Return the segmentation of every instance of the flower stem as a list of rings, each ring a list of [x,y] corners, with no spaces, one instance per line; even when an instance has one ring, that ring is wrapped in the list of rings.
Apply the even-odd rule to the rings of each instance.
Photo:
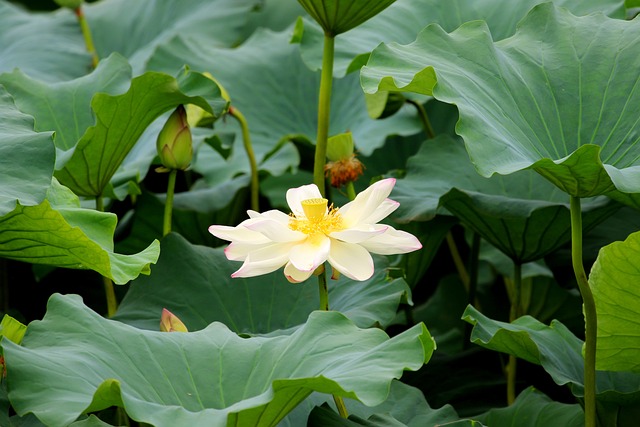
[[[324,168],[326,161],[326,156],[328,135],[330,118],[330,108],[333,73],[334,53],[335,37],[325,33],[324,38],[323,58],[319,93],[318,108],[318,123],[315,154],[314,161],[314,182],[324,197],[325,193],[325,183]]]
[[[595,303],[584,268],[582,260],[582,233],[581,202],[579,197],[571,196],[570,203],[572,246],[572,263],[578,286],[583,299],[586,331],[585,335],[584,364],[584,396],[585,418],[585,427],[596,427],[596,371],[595,367],[596,357],[597,319]]]
[[[412,105],[417,109],[419,117],[422,123],[424,131],[429,139],[433,139],[435,136],[435,134],[425,109],[422,104],[413,100],[408,99],[406,102]]]
[[[256,160],[252,145],[247,121],[244,115],[236,108],[230,106],[229,110],[229,114],[237,120],[241,127],[244,147],[249,160],[251,179],[250,189],[251,195],[251,208],[255,211],[259,211],[259,190],[258,169]]]
[[[81,5],[77,8],[73,10],[76,16],[81,29],[87,50],[87,52],[91,55],[92,63],[93,68],[96,68],[99,62],[99,58],[96,51],[94,46],[90,29],[87,21],[85,17]]]
[[[165,205],[163,227],[163,236],[165,236],[171,232],[172,224],[172,210],[176,179],[177,173],[177,169],[172,169],[169,173]]]
[[[324,271],[318,275],[319,294],[320,298],[320,310],[327,311],[329,310],[328,292],[326,275],[326,271]]]
[[[450,230],[446,237],[447,244],[453,260],[455,266],[459,276],[467,292],[470,292],[469,285],[469,275],[463,262],[452,234]]]
[[[514,267],[513,288],[511,294],[510,322],[514,321],[522,315],[521,310],[521,297],[522,275],[522,267],[519,262],[515,262]],[[507,402],[509,406],[514,403],[516,396],[516,384],[517,362],[517,358],[510,354],[507,369]]]
[[[353,201],[356,197],[356,194],[353,182],[351,181],[350,181],[345,184],[345,187],[349,200]]]
[[[109,318],[114,316],[117,310],[117,299],[115,293],[114,286],[112,280],[108,277],[102,276],[106,299],[107,305],[107,315]],[[104,201],[101,195],[97,195],[96,198],[96,210],[100,212],[104,212]]]
[[[474,232],[473,235],[469,259],[469,271],[468,275],[460,258],[459,261],[462,267],[460,267],[466,276],[466,283],[463,278],[463,283],[467,291],[468,297],[468,304],[475,306],[476,295],[478,279],[479,261],[479,256],[481,239],[479,234]],[[471,334],[473,326],[467,322],[465,326],[463,346],[466,350],[470,343]],[[455,246],[452,236],[451,238],[458,258],[460,257]],[[448,236],[451,236],[450,232]]]

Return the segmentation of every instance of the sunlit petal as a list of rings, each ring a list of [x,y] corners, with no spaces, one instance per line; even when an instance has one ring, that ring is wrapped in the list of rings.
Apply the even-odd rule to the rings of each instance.
[[[316,198],[323,198],[318,188],[314,183],[309,185],[305,185],[297,188],[289,189],[286,194],[286,199],[289,206],[292,212],[297,216],[303,216],[304,212],[302,208],[301,201]]]
[[[227,259],[234,261],[244,261],[251,252],[261,249],[272,244],[271,242],[259,244],[249,243],[237,241],[233,241],[225,248],[224,252]]]
[[[249,253],[240,269],[233,273],[230,277],[251,277],[270,273],[280,268],[288,262],[288,256],[292,245],[288,244],[273,244]]]
[[[313,271],[326,260],[330,250],[331,244],[331,239],[323,235],[319,235],[308,238],[304,242],[304,243],[293,246],[290,255],[290,261],[299,271]]]
[[[268,243],[270,240],[258,232],[246,228],[243,224],[247,224],[253,220],[248,220],[235,227],[217,225],[213,225],[208,228],[209,232],[216,237],[223,240],[233,241],[248,242],[255,244]]]
[[[332,240],[328,260],[332,267],[339,271],[342,274],[354,280],[362,281],[368,279],[373,275],[374,269],[373,259],[367,250],[358,244],[344,243],[336,240]]]
[[[385,199],[371,215],[360,219],[360,223],[367,224],[375,224],[385,218],[393,212],[399,207],[400,203],[390,199]]]
[[[294,283],[299,283],[304,281],[308,279],[314,271],[301,271],[296,268],[292,263],[287,263],[284,270],[284,273],[288,281]]]
[[[349,243],[360,243],[372,238],[377,235],[384,233],[387,227],[386,225],[382,225],[376,224],[372,225],[364,224],[349,229],[333,232],[329,236],[332,238]]]
[[[376,211],[380,206],[386,200],[394,186],[396,181],[393,177],[376,182],[365,190],[357,195],[355,199],[342,207],[339,211],[343,218],[344,223],[347,228],[354,226],[369,217],[374,217],[379,215],[374,215]],[[386,204],[384,209],[387,209]]]
[[[286,224],[282,224],[281,222],[267,218],[262,218],[255,221],[248,225],[247,228],[252,231],[257,232],[264,236],[271,241],[278,242],[295,242],[303,240],[307,237],[304,233],[297,231],[291,230]]]
[[[388,227],[385,233],[376,236],[360,244],[370,252],[384,255],[408,253],[422,248],[422,245],[416,237],[409,233],[399,230],[397,230],[392,227]]]

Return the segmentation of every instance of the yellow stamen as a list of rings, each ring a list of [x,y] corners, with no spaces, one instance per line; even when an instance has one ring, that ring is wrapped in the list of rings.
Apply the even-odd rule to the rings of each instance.
[[[311,236],[319,234],[326,234],[343,229],[342,224],[342,219],[338,212],[338,209],[331,207],[327,208],[328,200],[323,198],[305,199],[301,203],[305,217],[298,217],[292,214],[290,219],[289,226],[292,230],[299,231]]]

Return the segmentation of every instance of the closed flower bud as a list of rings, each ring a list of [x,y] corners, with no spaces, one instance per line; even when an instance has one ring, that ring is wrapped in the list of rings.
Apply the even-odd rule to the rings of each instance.
[[[174,169],[185,170],[189,165],[193,157],[192,138],[190,129],[187,121],[187,117],[185,109],[183,105],[179,105],[169,118],[160,132],[157,139],[157,151],[163,167],[158,169],[160,171],[166,171]]]
[[[188,332],[187,328],[181,320],[175,315],[165,308],[163,308],[160,324],[160,330],[163,332]]]

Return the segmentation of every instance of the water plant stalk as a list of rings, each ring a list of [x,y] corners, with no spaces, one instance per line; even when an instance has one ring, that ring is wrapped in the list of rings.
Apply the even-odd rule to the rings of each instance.
[[[509,319],[511,323],[522,315],[521,304],[522,271],[522,265],[518,262],[514,262],[514,271],[512,285],[511,300],[510,315]],[[507,376],[507,401],[508,405],[514,404],[516,397],[516,386],[517,364],[517,358],[510,354],[506,370]]]
[[[352,201],[356,198],[356,194],[353,182],[351,181],[350,181],[345,184],[346,194],[347,192],[347,197]]]
[[[335,37],[325,32],[324,39],[323,55],[318,105],[318,122],[315,153],[314,160],[314,182],[324,197],[325,193],[325,173],[324,169],[326,162],[327,143],[328,137],[330,117],[330,109],[333,73]]]
[[[239,122],[242,131],[243,143],[250,165],[250,179],[251,209],[255,211],[259,211],[259,181],[257,164],[252,144],[247,120],[243,114],[235,107],[229,107],[229,114]]]
[[[424,130],[427,136],[427,138],[432,139],[435,137],[435,134],[427,113],[426,110],[422,104],[409,98],[406,102],[411,105],[412,105],[416,108]]]
[[[169,173],[165,205],[164,213],[163,226],[163,236],[165,236],[171,232],[172,224],[172,213],[173,203],[175,188],[177,173],[177,169],[171,169]]]
[[[95,49],[93,42],[91,33],[90,28],[86,19],[81,5],[74,10],[74,11],[81,29],[82,33],[85,43],[87,51],[91,56],[92,62],[92,67],[96,68],[99,62],[99,58]]]
[[[117,300],[114,287],[113,282],[109,277],[102,276],[103,283],[107,305],[107,317],[113,317],[117,310]],[[102,196],[98,195],[96,198],[96,210],[100,212],[104,212],[104,201]]]
[[[468,297],[467,301],[469,305],[475,305],[476,293],[478,281],[479,263],[479,257],[481,238],[478,233],[474,232],[473,234],[471,248],[469,258],[469,272],[466,278],[466,282],[462,281],[467,291]],[[467,349],[470,343],[471,332],[472,330],[472,325],[466,322],[464,334],[463,348]],[[467,274],[462,263],[462,269],[466,275]],[[457,255],[457,248],[455,248],[455,241],[453,244]]]
[[[583,301],[585,321],[584,370],[584,395],[585,427],[596,427],[596,371],[595,367],[596,359],[597,319],[595,301],[588,282],[582,259],[582,232],[581,201],[579,197],[570,196],[571,233],[572,239],[572,266]]]

